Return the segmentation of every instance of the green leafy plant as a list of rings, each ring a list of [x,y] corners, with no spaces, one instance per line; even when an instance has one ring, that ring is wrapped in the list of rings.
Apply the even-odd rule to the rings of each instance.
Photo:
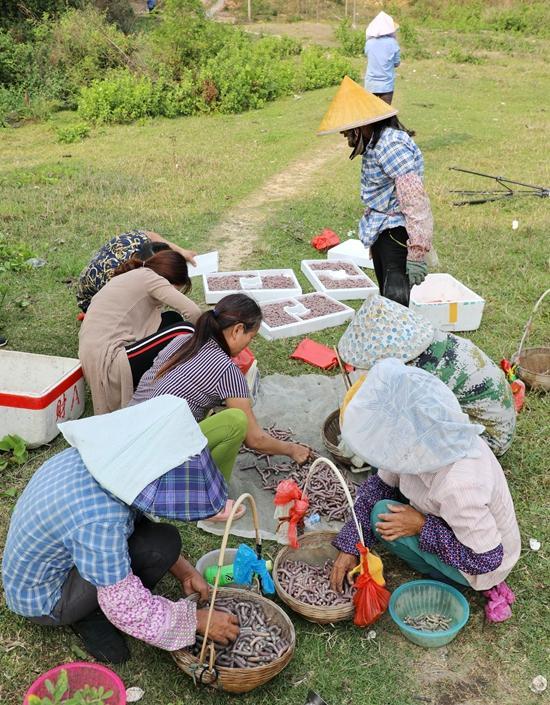
[[[28,267],[26,261],[34,256],[32,252],[24,245],[9,243],[4,235],[0,232],[0,273],[7,272],[18,272]]]
[[[55,684],[50,680],[46,680],[45,685],[51,697],[39,697],[33,694],[29,698],[29,705],[62,705],[103,705],[113,694],[112,690],[107,691],[102,687],[96,688],[87,685],[79,689],[68,698],[64,697],[69,690],[67,671],[63,669]]]
[[[57,141],[61,143],[66,143],[66,144],[78,142],[89,136],[90,128],[86,123],[78,123],[64,127],[60,127],[56,129]]]
[[[343,53],[349,56],[358,56],[363,54],[366,38],[363,30],[354,29],[349,18],[344,18],[335,30],[335,35],[341,46]]]
[[[26,443],[22,438],[17,435],[7,435],[0,440],[0,470],[3,470],[7,468],[9,464],[22,465],[28,460],[28,452]]]

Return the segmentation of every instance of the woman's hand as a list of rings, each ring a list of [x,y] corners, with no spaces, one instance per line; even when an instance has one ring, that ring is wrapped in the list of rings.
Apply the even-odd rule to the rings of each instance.
[[[380,521],[376,523],[376,528],[382,538],[387,541],[392,541],[399,538],[418,535],[424,526],[426,516],[409,505],[395,504],[388,504],[390,514],[379,514]]]
[[[308,459],[310,455],[311,451],[308,447],[295,443],[290,443],[291,448],[288,453],[288,456],[293,460],[300,465],[304,464]]]
[[[188,262],[194,266],[196,266],[196,262],[194,258],[196,257],[198,253],[194,251],[185,249],[183,248],[178,248],[179,252],[186,260]]]
[[[238,621],[236,616],[228,613],[214,610],[212,614],[208,636],[214,641],[225,646],[236,640],[240,632]],[[196,611],[197,624],[196,631],[201,634],[205,633],[209,609],[201,609]]]
[[[186,596],[199,592],[201,600],[207,600],[209,595],[209,588],[208,584],[196,569],[186,560],[181,555],[174,565],[170,568],[170,572],[178,579],[182,587],[183,592]]]
[[[344,582],[347,578],[348,573],[356,567],[359,561],[357,556],[340,551],[333,565],[330,578],[330,588],[336,592],[341,593],[344,587]]]

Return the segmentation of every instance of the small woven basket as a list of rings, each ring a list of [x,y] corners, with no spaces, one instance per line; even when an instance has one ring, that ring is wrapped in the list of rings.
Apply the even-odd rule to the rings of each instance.
[[[327,624],[352,619],[354,612],[354,607],[352,602],[331,607],[310,605],[302,602],[291,596],[282,586],[278,576],[278,567],[287,560],[300,560],[312,565],[322,565],[326,560],[335,558],[338,553],[337,549],[332,546],[331,542],[339,533],[335,531],[321,531],[308,533],[300,539],[300,546],[297,550],[289,546],[283,547],[276,556],[273,568],[273,578],[277,594],[281,600],[295,612],[307,620],[321,624]]]
[[[199,656],[194,656],[190,651],[183,649],[171,652],[173,658],[180,669],[192,677],[196,685],[207,685],[216,689],[232,693],[243,693],[248,692],[266,683],[283,670],[293,657],[296,640],[294,626],[284,611],[273,602],[252,591],[235,588],[219,588],[220,573],[224,563],[224,556],[234,515],[242,503],[247,499],[251,506],[256,537],[257,551],[261,552],[261,540],[258,515],[256,505],[252,496],[246,492],[236,500],[226,526],[219,554],[217,575],[211,593],[210,605],[203,645]],[[215,650],[208,641],[208,637],[212,614],[215,608],[215,601],[218,593],[228,597],[237,596],[252,602],[260,603],[271,624],[279,626],[284,636],[290,643],[289,648],[279,657],[268,664],[250,668],[229,668],[215,665]],[[198,602],[198,593],[186,598],[194,602]],[[207,650],[211,656],[207,658]]]
[[[338,447],[338,438],[340,434],[340,425],[339,420],[340,410],[338,409],[330,414],[325,420],[322,429],[322,434],[324,445],[333,458],[339,463],[348,467],[352,467],[351,458],[344,456]]]
[[[524,345],[531,331],[534,316],[540,305],[546,296],[550,293],[550,289],[548,289],[542,295],[536,303],[531,315],[526,325],[519,347],[518,351],[512,358],[512,362],[517,364],[517,372],[519,377],[532,389],[546,391],[550,390],[550,347],[546,346],[524,349]]]
[[[321,531],[307,534],[300,538],[300,546],[297,550],[287,546],[283,547],[276,556],[273,569],[273,577],[277,593],[280,599],[294,611],[310,621],[322,624],[326,624],[351,619],[354,613],[354,607],[352,602],[347,605],[338,605],[334,607],[309,605],[300,601],[288,594],[281,585],[277,573],[278,566],[286,559],[292,557],[316,565],[336,556],[338,551],[330,544],[339,532],[327,531]],[[344,478],[338,469],[329,459],[320,457],[312,464],[305,481],[303,495],[306,496],[309,481],[318,465],[326,463],[335,475],[342,487],[351,510],[352,517],[355,523],[361,543],[364,543],[363,532],[355,514],[353,501],[348,487]]]

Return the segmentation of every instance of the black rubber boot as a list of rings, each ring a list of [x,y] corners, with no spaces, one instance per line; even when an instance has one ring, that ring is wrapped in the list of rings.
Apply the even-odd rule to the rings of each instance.
[[[71,625],[74,632],[82,638],[85,650],[96,660],[104,663],[119,664],[127,661],[130,657],[130,653],[123,636],[107,619],[101,610],[97,609],[85,618]]]

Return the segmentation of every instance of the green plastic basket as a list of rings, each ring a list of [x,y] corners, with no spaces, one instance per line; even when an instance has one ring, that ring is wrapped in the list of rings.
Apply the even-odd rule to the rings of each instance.
[[[447,584],[431,580],[418,580],[405,583],[396,589],[392,594],[389,605],[389,611],[392,618],[400,630],[409,640],[418,645],[429,648],[436,648],[446,645],[454,639],[467,622],[469,617],[469,605],[464,596],[455,588]],[[405,624],[403,619],[409,616],[415,617],[427,613],[438,613],[452,619],[451,627],[445,631],[430,632],[422,631]]]

